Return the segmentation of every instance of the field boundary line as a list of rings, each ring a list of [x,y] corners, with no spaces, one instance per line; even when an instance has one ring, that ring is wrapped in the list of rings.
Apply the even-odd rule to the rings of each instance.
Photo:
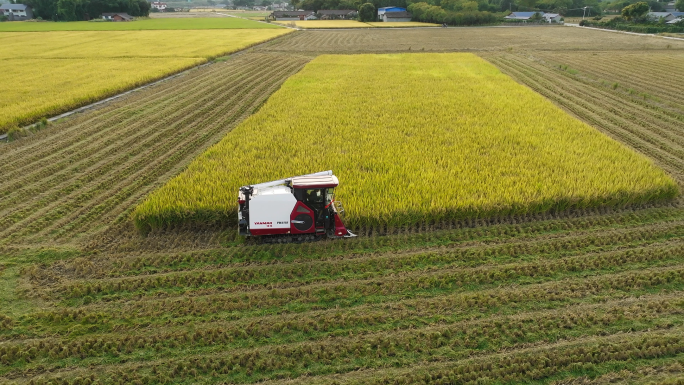
[[[594,30],[609,32],[620,33],[624,34],[640,36],[655,37],[660,38],[680,41],[684,41],[684,38],[679,38],[667,36],[663,36],[655,34],[638,33],[634,32],[614,30],[601,28],[589,27],[580,26],[576,24],[565,24],[565,26],[572,27]]]

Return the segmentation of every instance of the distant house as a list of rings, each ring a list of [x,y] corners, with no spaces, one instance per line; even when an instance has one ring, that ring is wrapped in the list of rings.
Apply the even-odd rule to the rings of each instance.
[[[503,18],[509,20],[515,20],[528,21],[532,19],[536,13],[540,15],[540,20],[549,23],[561,23],[561,15],[554,13],[545,13],[540,11],[538,12],[514,12]]]
[[[666,22],[672,20],[676,18],[671,12],[650,12],[647,14],[647,18],[656,21],[660,20],[662,17]]]
[[[110,21],[121,22],[131,21],[135,18],[131,16],[126,13],[103,13],[102,15],[102,19]]]
[[[383,19],[383,15],[386,13],[395,12],[406,12],[407,10],[406,8],[390,6],[391,7],[384,7],[378,8],[378,17],[379,19]]]
[[[317,13],[320,19],[324,20],[341,19],[350,19],[355,18],[359,13],[355,10],[319,10]]]
[[[160,11],[160,12],[164,12],[165,11],[167,7],[167,3],[158,1],[155,1],[151,3],[151,7]]]
[[[562,18],[560,14],[554,13],[544,13],[543,16],[542,16],[545,21],[549,23],[560,23]]]
[[[255,11],[264,11],[268,10],[268,7],[266,6],[254,6],[251,8]]]
[[[684,9],[677,10],[675,5],[675,1],[670,2],[664,6],[664,10],[667,12],[683,11],[684,13]]]
[[[32,9],[30,6],[23,4],[2,4],[0,7],[0,15],[7,16],[9,21],[19,21],[33,19],[33,14]]]
[[[665,22],[669,22],[674,20],[680,17],[684,16],[684,12],[649,12],[646,17],[654,21],[658,21],[662,18]]]
[[[314,11],[273,11],[270,16],[273,19],[277,21],[286,21],[307,20],[311,20],[316,18]]]
[[[404,11],[402,12],[385,12],[382,17],[383,22],[410,22],[412,18],[412,14],[408,12]]]

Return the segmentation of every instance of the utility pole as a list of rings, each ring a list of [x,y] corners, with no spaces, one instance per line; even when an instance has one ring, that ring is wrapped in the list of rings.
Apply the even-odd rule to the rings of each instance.
[[[585,6],[583,9],[583,16],[582,20],[586,19],[585,18],[586,11],[587,7]]]

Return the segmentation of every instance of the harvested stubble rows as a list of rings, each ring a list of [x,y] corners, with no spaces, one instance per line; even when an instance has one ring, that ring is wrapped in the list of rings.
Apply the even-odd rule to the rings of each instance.
[[[506,50],[573,51],[594,51],[598,50],[617,51],[640,51],[656,49],[670,49],[672,53],[684,48],[684,41],[668,40],[655,37],[647,38],[623,34],[559,26],[538,28],[503,27],[416,29],[400,29],[380,28],[334,31],[311,30],[289,35],[279,43],[258,48],[264,50],[291,53],[373,53],[419,51],[445,52],[454,51],[497,51]]]
[[[134,212],[135,223],[142,229],[165,227],[186,222],[234,222],[236,215],[235,195],[241,185],[331,168],[343,180],[336,193],[346,207],[348,224],[355,228],[373,225],[400,226],[432,221],[525,214],[600,206],[617,206],[671,198],[678,192],[674,181],[644,158],[570,116],[536,94],[501,74],[494,66],[471,54],[405,54],[401,55],[319,56],[284,84],[259,112],[196,160],[184,172],[145,200]]]
[[[290,21],[274,22],[277,24],[287,26],[292,26],[305,29],[345,29],[368,28],[403,28],[426,27],[439,27],[438,24],[415,22],[398,22],[386,23],[384,22],[368,23],[350,20],[309,20],[307,21]]]
[[[3,80],[0,84],[0,134],[11,128],[31,123],[42,117],[49,117],[104,98],[206,62],[213,58],[231,53],[290,32],[285,29],[242,29],[207,31],[119,31],[95,32],[88,31],[68,32],[0,32],[0,70],[3,74]]]
[[[680,199],[665,204],[625,209],[587,209],[574,214],[541,214],[526,218],[463,221],[441,230],[428,226],[406,228],[396,234],[377,237],[378,228],[364,229],[363,236],[341,242],[223,247],[204,232],[154,233],[147,238],[116,232],[99,236],[96,250],[40,248],[0,249],[0,384],[129,384],[251,383],[374,384],[507,383],[606,384],[618,382],[677,384],[684,376],[683,344],[684,244],[684,207]],[[684,184],[682,147],[677,141],[682,129],[669,119],[684,120],[682,101],[675,89],[684,87],[684,80],[677,75],[659,91],[652,86],[661,82],[654,73],[628,63],[658,63],[658,68],[682,68],[673,51],[651,52],[610,60],[620,52],[564,53],[529,52],[486,57],[500,68],[608,134],[646,154]],[[57,127],[63,129],[91,120],[108,119],[113,110],[103,109]],[[122,99],[117,108],[132,122],[141,98]],[[93,234],[83,228],[66,229],[69,239],[82,231],[87,239]],[[211,239],[215,247],[196,245],[196,238]],[[37,145],[37,136],[11,146]],[[112,217],[106,215],[89,225],[108,224]],[[460,270],[473,272],[477,280],[463,279]],[[206,90],[208,84],[198,75],[196,87]],[[17,206],[34,204],[29,201],[15,201]],[[67,146],[59,156],[70,158]],[[84,191],[89,185],[79,185],[73,191]],[[605,43],[589,39],[586,45]],[[177,172],[168,171],[160,182]],[[14,284],[22,291],[6,290]],[[46,136],[43,145],[56,137]]]
[[[300,69],[308,59],[270,54],[247,54],[223,63],[218,63],[129,96],[114,104],[54,126],[35,135],[3,146],[0,162],[3,166],[3,179],[0,183],[0,241],[5,244],[50,240],[70,243],[74,236],[103,230],[116,221],[129,219],[126,214],[137,201],[177,172],[199,153],[217,141],[265,100],[286,78]]]
[[[634,53],[594,52],[576,55],[537,52],[533,54],[491,54],[484,56],[506,73],[607,134],[656,160],[659,165],[682,182],[684,178],[684,104],[679,91],[680,84],[684,83],[684,52],[654,51],[646,53]],[[643,69],[650,65],[656,68],[675,68],[672,79],[665,80],[643,74]],[[588,56],[591,60],[581,59]]]
[[[83,253],[78,257],[25,268],[24,274],[38,297],[56,305],[19,317],[7,318],[0,331],[0,380],[31,379],[36,383],[77,384],[88,378],[94,383],[110,384],[140,380],[147,383],[223,382],[249,383],[269,379],[289,378],[316,383],[368,383],[392,381],[439,383],[439,377],[465,380],[485,373],[504,382],[525,382],[535,379],[599,374],[623,368],[633,370],[679,364],[684,311],[684,211],[672,208],[657,208],[574,219],[548,219],[537,222],[353,240],[346,242],[213,249],[184,253],[99,255]]]

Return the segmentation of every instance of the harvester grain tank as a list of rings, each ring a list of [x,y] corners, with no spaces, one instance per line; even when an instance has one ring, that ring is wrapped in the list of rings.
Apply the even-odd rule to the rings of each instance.
[[[340,183],[331,170],[317,173],[287,178],[279,180],[240,187],[238,197],[238,214],[239,234],[248,237],[261,237],[279,242],[311,240],[322,237],[335,238],[355,237],[344,225],[340,216],[344,211],[340,202],[334,200],[334,189]]]

